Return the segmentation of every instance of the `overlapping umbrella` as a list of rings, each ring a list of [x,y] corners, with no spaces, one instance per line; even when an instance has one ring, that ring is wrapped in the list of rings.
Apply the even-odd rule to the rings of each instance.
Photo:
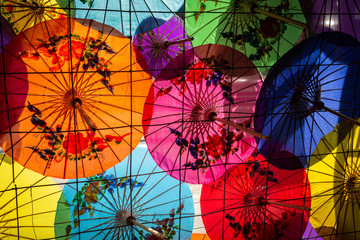
[[[185,30],[183,21],[176,15],[159,27],[144,33],[140,34],[134,36],[134,43],[138,48],[139,50],[144,56],[147,61],[150,71],[155,78],[160,72],[167,64],[167,63],[177,55],[187,49],[192,48],[190,43],[191,39],[187,38]]]
[[[137,147],[126,160],[101,174],[86,179],[70,180],[64,188],[63,194],[59,201],[55,227],[57,239],[165,239],[189,239],[191,235],[193,224],[194,206],[190,189],[186,183],[182,183],[170,177],[158,168],[146,149]]]
[[[360,225],[356,218],[360,213],[359,195],[360,185],[360,170],[359,172],[360,163],[359,159],[360,147],[359,142],[360,130],[359,126],[348,124],[344,122],[336,126],[334,130],[322,138],[314,152],[310,158],[308,169],[308,175],[311,186],[311,190],[312,200],[310,220],[313,226],[320,236],[326,239],[358,239],[360,235]]]
[[[256,146],[253,134],[257,134],[251,131],[255,102],[262,83],[260,74],[249,59],[238,51],[222,45],[204,45],[189,50],[172,60],[156,79],[153,84],[145,104],[143,120],[145,139],[150,152],[154,159],[161,168],[173,177],[189,183],[206,183],[214,181],[218,178],[234,163],[246,161]],[[227,124],[232,124],[230,128]]]
[[[281,170],[267,163],[261,155],[258,155],[241,164],[218,180],[213,183],[203,185],[200,202],[202,217],[207,233],[211,239],[300,239],[308,223],[308,215],[310,208],[310,188],[307,178],[305,169],[295,170]],[[292,161],[297,161],[296,157]]]
[[[43,21],[48,20],[66,17],[66,12],[58,5],[56,0],[1,0],[1,12],[4,17],[11,25],[17,34]]]
[[[132,45],[128,39],[111,27],[91,21],[82,20],[83,25],[73,19],[57,19],[43,22],[17,36],[7,48],[3,51],[13,57],[4,64],[13,68],[26,64],[29,88],[28,94],[19,97],[26,96],[26,103],[22,114],[17,122],[13,124],[12,132],[6,134],[1,143],[2,150],[26,167],[45,175],[62,178],[70,178],[90,176],[104,171],[119,162],[128,155],[139,142],[143,135],[141,124],[143,105],[152,81],[152,77],[147,71],[146,62]]]
[[[270,159],[273,164],[283,168],[300,168],[306,165],[310,156],[323,136],[333,130],[336,125],[345,118],[355,124],[360,124],[352,119],[360,114],[360,99],[358,95],[360,85],[358,81],[360,74],[358,65],[360,61],[360,43],[349,35],[337,32],[327,32],[305,40],[291,50],[275,64],[265,80],[256,105],[254,125],[256,130],[269,137],[268,141],[259,140],[259,151]],[[286,152],[294,153],[303,164],[296,166],[290,162],[286,163]],[[281,159],[273,159],[273,155],[277,157]]]
[[[57,202],[61,194],[61,190],[52,179],[41,175],[30,170],[26,169],[8,157],[4,157],[0,164],[1,179],[0,184],[0,238],[5,239],[50,239],[54,238],[54,225]]]
[[[355,0],[306,0],[300,2],[306,18],[309,23],[311,28],[317,33],[328,31],[338,31],[349,34],[356,38],[360,41],[360,31],[357,29],[360,24],[360,19],[359,15],[360,9],[360,3]]]
[[[170,19],[179,8],[183,5],[183,1],[179,0],[110,0],[70,0],[69,3],[74,3],[74,13],[77,18],[83,18],[95,20],[111,26],[115,28],[122,33],[127,36],[143,33],[159,26],[166,21]],[[143,23],[144,19],[146,23]]]
[[[194,38],[193,45],[196,46],[210,43],[223,44],[234,48],[242,52],[252,60],[262,73],[267,71],[276,61],[281,56],[293,47],[302,30],[306,24],[298,1],[278,0],[265,1],[261,0],[226,0],[222,1],[214,0],[206,1],[186,1],[185,6],[186,12],[185,19],[187,32],[189,36]],[[289,22],[297,24],[289,24]]]

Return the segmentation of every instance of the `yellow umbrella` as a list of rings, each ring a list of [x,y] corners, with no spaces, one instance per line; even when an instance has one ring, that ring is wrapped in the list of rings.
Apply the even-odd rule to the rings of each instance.
[[[313,154],[310,158],[308,170],[308,177],[310,182],[312,199],[310,222],[321,237],[325,239],[360,239],[360,223],[358,220],[360,212],[360,135],[360,127],[343,122],[337,125],[332,132],[323,137]]]
[[[0,239],[54,239],[54,224],[57,202],[61,193],[60,189],[51,178],[45,177],[30,170],[25,169],[19,164],[13,161],[9,157],[5,157],[0,163],[0,171],[1,175],[0,188]]]
[[[210,240],[210,238],[207,234],[193,233],[191,237],[191,240]]]
[[[25,1],[17,0],[0,0],[1,6],[1,12],[5,19],[10,23],[14,30],[17,35],[24,30],[33,26],[40,22],[47,20],[61,18],[66,16],[66,12],[58,5],[56,0],[29,0]]]

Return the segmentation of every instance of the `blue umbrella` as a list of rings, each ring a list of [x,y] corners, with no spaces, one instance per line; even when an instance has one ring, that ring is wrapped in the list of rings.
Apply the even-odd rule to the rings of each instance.
[[[277,61],[264,81],[256,106],[254,124],[255,130],[269,137],[268,141],[258,140],[258,147],[261,154],[271,159],[271,163],[281,168],[298,168],[306,165],[310,156],[323,136],[332,131],[339,122],[345,119],[355,124],[360,124],[352,119],[359,117],[360,109],[360,99],[357,95],[360,91],[360,72],[359,68],[360,58],[360,44],[349,35],[337,32],[330,32],[317,35],[302,42]],[[302,166],[292,164],[291,157],[293,153],[302,161]],[[282,157],[276,159],[272,158],[275,154]]]
[[[89,178],[70,180],[65,186],[61,197],[58,203],[55,225],[55,231],[57,239],[125,239],[138,240],[166,238],[171,239],[190,239],[193,226],[194,206],[192,195],[188,185],[172,178],[158,168],[146,149],[137,147],[128,158],[105,172]]]
[[[92,19],[99,22],[109,25],[113,27],[122,33],[127,36],[146,32],[159,26],[171,18],[180,8],[183,4],[184,0],[73,0],[70,2],[74,2],[75,12],[75,16],[78,18]]]

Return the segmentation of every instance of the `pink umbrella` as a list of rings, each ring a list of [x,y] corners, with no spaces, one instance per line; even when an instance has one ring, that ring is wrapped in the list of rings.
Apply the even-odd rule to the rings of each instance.
[[[138,48],[139,50],[144,56],[147,61],[150,71],[155,78],[160,72],[167,64],[167,63],[177,55],[187,49],[192,48],[190,43],[191,39],[187,37],[184,27],[184,23],[176,14],[172,18],[159,27],[147,32],[141,34],[135,35],[134,39],[134,43]]]
[[[159,166],[170,175],[175,178],[188,183],[200,184],[213,182],[223,174],[226,169],[237,163],[246,161],[256,146],[254,136],[265,137],[254,133],[251,129],[255,104],[262,82],[260,74],[254,65],[246,56],[234,49],[221,45],[203,45],[186,51],[173,59],[154,81],[144,108],[143,120],[145,139],[151,154]]]

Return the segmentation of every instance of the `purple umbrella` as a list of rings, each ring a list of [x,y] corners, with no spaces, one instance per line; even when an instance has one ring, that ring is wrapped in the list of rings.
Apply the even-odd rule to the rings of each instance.
[[[191,44],[189,43],[192,39],[187,37],[184,27],[184,22],[176,15],[159,27],[145,33],[135,35],[134,40],[134,44],[136,45],[147,61],[150,71],[155,78],[160,72],[167,64],[167,63],[177,55],[185,50],[191,48]]]
[[[300,1],[307,20],[311,28],[317,33],[328,31],[338,31],[349,34],[360,40],[360,32],[358,28],[360,24],[360,2],[356,0],[303,0],[305,1]]]

